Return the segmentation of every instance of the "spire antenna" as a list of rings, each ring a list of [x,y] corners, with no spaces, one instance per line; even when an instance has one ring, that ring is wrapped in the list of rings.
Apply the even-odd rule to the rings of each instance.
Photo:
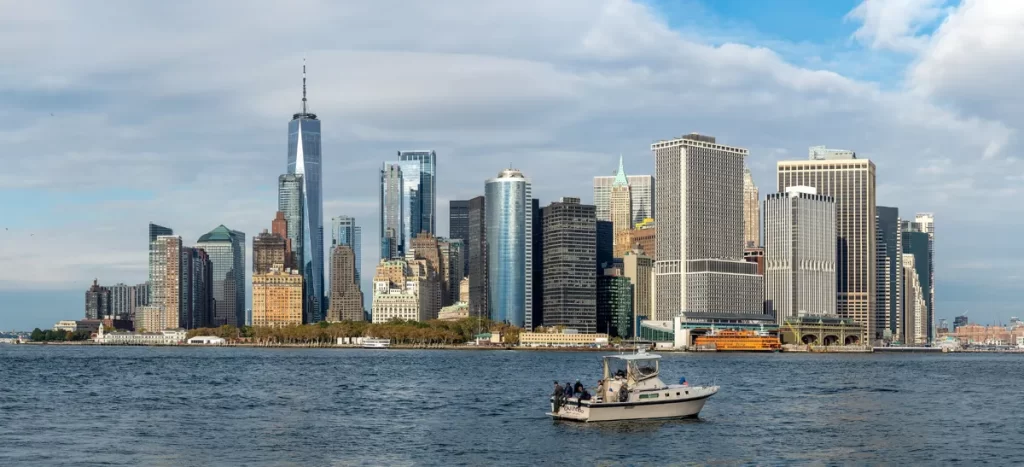
[[[303,64],[302,79],[303,83],[302,94],[302,113],[305,114],[307,113],[306,80],[306,60],[304,56],[303,60]]]

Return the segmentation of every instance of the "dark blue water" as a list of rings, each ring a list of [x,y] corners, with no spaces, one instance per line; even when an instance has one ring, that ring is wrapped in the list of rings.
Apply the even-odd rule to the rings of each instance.
[[[799,355],[666,354],[662,366],[663,379],[721,384],[723,390],[709,401],[699,420],[594,424],[557,423],[543,416],[552,381],[580,378],[591,386],[599,376],[599,354],[516,351],[444,351],[28,346],[0,346],[0,464],[209,465],[658,465],[683,463],[754,464],[806,463],[817,464],[1024,464],[1024,355]]]

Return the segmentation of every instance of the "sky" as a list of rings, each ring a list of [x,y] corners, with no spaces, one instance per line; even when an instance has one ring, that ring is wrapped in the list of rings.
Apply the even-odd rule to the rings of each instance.
[[[758,2],[746,0],[376,1],[102,2],[0,0],[0,115],[0,329],[30,329],[84,316],[84,292],[95,277],[103,284],[144,282],[147,272],[147,222],[170,226],[189,244],[220,224],[245,232],[249,240],[270,224],[276,209],[276,179],[286,168],[287,123],[300,105],[302,59],[307,59],[310,106],[323,122],[324,218],[350,214],[363,226],[363,274],[373,269],[378,226],[377,169],[399,149],[436,149],[438,234],[447,235],[448,201],[482,195],[484,180],[510,164],[528,175],[543,205],[564,195],[592,199],[592,176],[612,174],[622,153],[627,174],[653,173],[651,142],[697,131],[751,151],[747,162],[763,195],[774,190],[776,160],[805,159],[811,145],[850,149],[877,164],[877,204],[898,207],[904,219],[924,210],[936,214],[936,316],[949,319],[968,310],[973,321],[996,323],[1024,313],[1019,304],[1020,269],[1012,253],[1021,235],[1024,170],[1019,132],[1024,124],[1024,54],[1024,2],[1013,0],[786,0]]]

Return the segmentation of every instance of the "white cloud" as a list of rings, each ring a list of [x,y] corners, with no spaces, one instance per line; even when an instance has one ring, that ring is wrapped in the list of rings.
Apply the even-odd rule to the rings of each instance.
[[[874,49],[884,49],[902,52],[915,52],[923,48],[927,42],[928,35],[920,33],[922,29],[933,24],[945,14],[944,6],[948,0],[864,0],[847,15],[847,19],[863,23],[853,34],[854,39]]]

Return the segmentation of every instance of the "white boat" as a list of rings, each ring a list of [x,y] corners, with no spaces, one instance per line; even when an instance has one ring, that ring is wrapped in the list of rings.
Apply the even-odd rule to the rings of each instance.
[[[589,400],[581,400],[575,397],[561,398],[551,397],[551,411],[548,415],[557,419],[591,422],[646,419],[683,418],[696,418],[707,400],[719,391],[719,386],[691,386],[681,379],[681,384],[666,385],[659,378],[659,362],[662,356],[641,351],[635,354],[605,356],[603,360],[604,378]]]
[[[364,338],[362,341],[362,348],[378,349],[382,349],[389,348],[390,344],[390,339],[376,338]]]

